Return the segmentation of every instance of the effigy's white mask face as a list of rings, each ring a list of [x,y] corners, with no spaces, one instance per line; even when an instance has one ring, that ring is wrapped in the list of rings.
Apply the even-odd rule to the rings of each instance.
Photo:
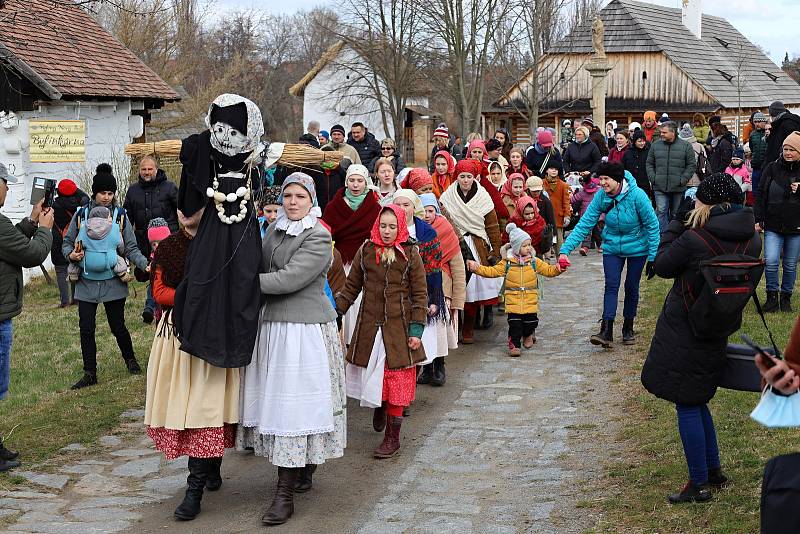
[[[233,156],[245,152],[246,148],[250,142],[250,138],[233,127],[223,122],[217,122],[211,125],[211,143],[213,148],[219,152],[227,156]]]

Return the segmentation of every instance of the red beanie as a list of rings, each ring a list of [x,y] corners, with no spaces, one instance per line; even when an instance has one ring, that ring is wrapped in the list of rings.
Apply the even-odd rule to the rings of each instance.
[[[553,146],[553,136],[550,131],[545,129],[537,132],[537,141],[540,146],[544,148],[549,148]]]
[[[70,196],[74,195],[77,191],[77,185],[72,180],[65,178],[60,181],[57,186],[58,193],[62,196]]]

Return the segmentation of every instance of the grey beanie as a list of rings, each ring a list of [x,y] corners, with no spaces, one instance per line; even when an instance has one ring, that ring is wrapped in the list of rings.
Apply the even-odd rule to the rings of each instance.
[[[692,129],[688,124],[684,124],[680,129],[678,133],[678,137],[683,140],[688,140],[694,137],[694,133]]]
[[[525,241],[530,241],[531,239],[530,235],[522,229],[518,228],[516,224],[510,223],[505,227],[509,237],[509,243],[511,246],[512,250],[515,255],[519,255],[521,246],[523,245]]]
[[[775,101],[769,106],[768,110],[771,117],[776,117],[783,113],[787,111],[787,110],[783,102],[779,101]]]
[[[756,112],[753,116],[753,122],[766,122],[769,120],[768,119],[767,115],[761,112]]]

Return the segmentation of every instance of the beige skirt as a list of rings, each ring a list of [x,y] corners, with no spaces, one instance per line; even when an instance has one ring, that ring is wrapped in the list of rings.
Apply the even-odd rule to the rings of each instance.
[[[239,368],[232,369],[216,367],[179,349],[180,341],[172,334],[171,313],[165,313],[158,325],[152,346],[147,371],[147,383],[145,417],[145,425],[177,430],[213,427],[221,427],[226,423],[236,424],[239,420]]]

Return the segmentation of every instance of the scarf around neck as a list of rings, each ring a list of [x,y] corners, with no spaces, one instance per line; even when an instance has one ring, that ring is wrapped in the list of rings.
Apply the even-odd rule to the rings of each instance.
[[[472,234],[482,239],[491,247],[490,241],[485,226],[485,216],[495,208],[492,198],[486,190],[475,183],[466,198],[462,198],[460,187],[455,185],[447,189],[440,198],[440,203],[450,215],[455,226],[461,235]]]
[[[366,198],[369,192],[369,188],[365,188],[362,194],[357,196],[352,193],[349,188],[345,188],[344,194],[344,198],[349,207],[354,211],[358,209]]]

